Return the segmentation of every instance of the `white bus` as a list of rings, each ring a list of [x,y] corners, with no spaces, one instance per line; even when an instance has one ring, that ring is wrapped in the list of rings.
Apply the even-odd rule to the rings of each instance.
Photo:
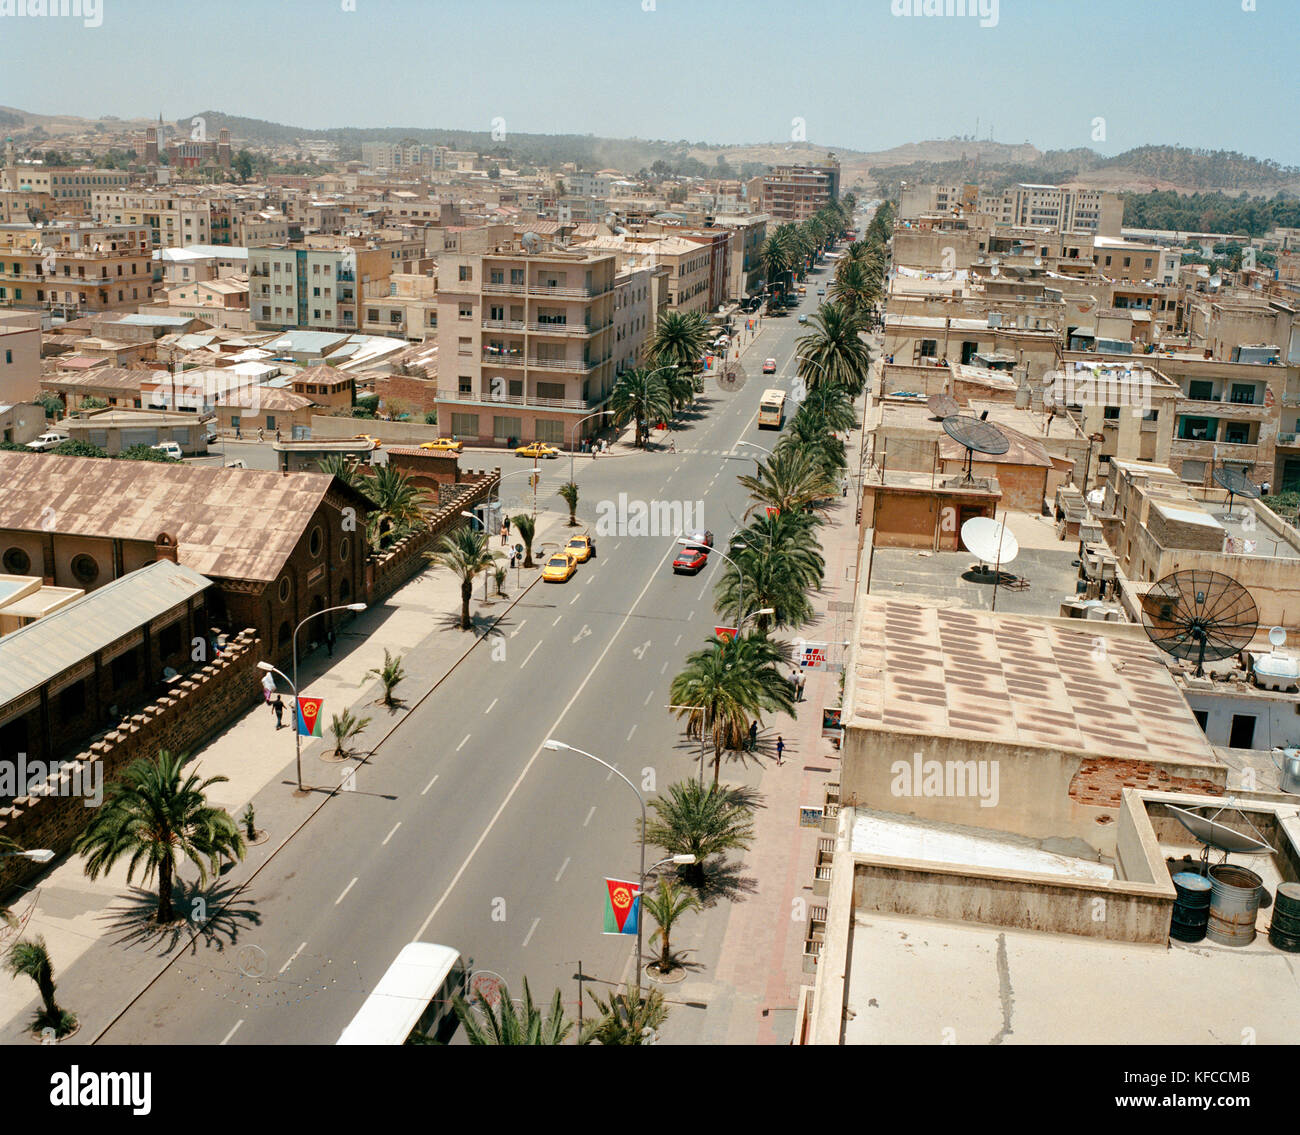
[[[785,391],[778,389],[769,389],[764,391],[760,403],[757,422],[759,428],[775,428],[779,430],[784,426],[784,408],[786,397]]]
[[[405,945],[336,1043],[340,1045],[397,1045],[447,1039],[455,1029],[457,1021],[452,1002],[453,996],[466,994],[466,971],[458,951],[448,946],[419,942]]]

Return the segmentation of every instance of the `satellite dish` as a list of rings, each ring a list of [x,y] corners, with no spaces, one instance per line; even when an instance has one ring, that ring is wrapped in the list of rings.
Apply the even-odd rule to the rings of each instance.
[[[540,239],[535,232],[529,231],[524,234],[521,242],[525,252],[532,253],[537,252],[540,247]]]
[[[1262,489],[1248,478],[1244,472],[1238,469],[1224,466],[1215,468],[1212,474],[1214,481],[1229,493],[1228,511],[1231,516],[1235,494],[1247,499],[1259,499],[1262,494]]]
[[[999,565],[1009,563],[1018,555],[1019,547],[1016,537],[1007,529],[1005,524],[989,517],[975,517],[965,522],[961,527],[960,533],[963,544],[984,563]]]
[[[1035,257],[1034,263],[1036,267],[1041,267],[1042,263],[1042,257]]]
[[[969,482],[974,480],[972,472],[974,451],[995,455],[1007,452],[1010,446],[1009,440],[996,426],[980,419],[964,415],[952,415],[943,419],[942,428],[954,440],[968,450],[964,481]]]
[[[995,264],[990,267],[990,274],[993,276],[998,276],[1000,273],[1000,268]]]
[[[1208,849],[1213,847],[1217,850],[1247,854],[1256,854],[1275,851],[1272,847],[1261,839],[1252,837],[1218,822],[1212,817],[1207,817],[1173,805],[1166,805],[1169,810],[1192,835]],[[1219,815],[1224,809],[1217,809],[1214,815]]]
[[[1230,658],[1250,644],[1258,625],[1258,609],[1248,591],[1234,579],[1221,573],[1201,570],[1187,570],[1170,574],[1155,583],[1141,599],[1143,625],[1154,644],[1173,657],[1187,660],[1196,659],[1196,676],[1202,676],[1204,662]]]
[[[960,414],[960,408],[957,402],[949,393],[938,393],[927,398],[927,405],[937,419],[943,419]]]
[[[1285,645],[1287,637],[1285,629],[1280,626],[1273,626],[1268,633],[1268,640],[1270,644],[1274,649],[1278,649]]]
[[[1220,287],[1222,282],[1221,276],[1216,273],[1210,277],[1209,283],[1211,287],[1216,288]]]

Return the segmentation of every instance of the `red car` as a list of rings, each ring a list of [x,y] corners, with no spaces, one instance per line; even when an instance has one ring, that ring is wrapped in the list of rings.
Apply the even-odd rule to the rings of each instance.
[[[708,562],[707,553],[702,549],[682,546],[672,564],[673,573],[698,573]]]

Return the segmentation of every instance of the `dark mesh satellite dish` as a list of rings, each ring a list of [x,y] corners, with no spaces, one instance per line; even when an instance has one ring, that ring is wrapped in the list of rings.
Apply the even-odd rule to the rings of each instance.
[[[1219,815],[1224,809],[1216,809],[1214,816],[1208,817],[1171,805],[1165,805],[1168,809],[1191,834],[1207,848],[1212,848],[1228,853],[1258,854],[1275,850],[1261,838],[1249,835],[1216,821],[1214,817]]]
[[[942,419],[942,428],[951,438],[967,449],[966,467],[964,481],[973,482],[973,457],[975,452],[996,455],[1006,453],[1010,447],[1010,441],[996,426],[981,419],[962,415],[953,415]]]
[[[944,393],[938,393],[927,398],[927,404],[936,419],[945,419],[960,413],[960,406],[950,394]]]
[[[1229,493],[1228,511],[1231,515],[1235,495],[1240,495],[1247,499],[1259,499],[1262,495],[1262,489],[1248,478],[1242,470],[1225,466],[1214,469],[1212,474],[1214,481]]]
[[[1258,625],[1258,609],[1248,591],[1231,577],[1212,571],[1188,570],[1173,573],[1156,582],[1141,598],[1142,620],[1147,633],[1155,645],[1175,658],[1196,661],[1196,675],[1203,675],[1203,662],[1229,658],[1250,644]]]

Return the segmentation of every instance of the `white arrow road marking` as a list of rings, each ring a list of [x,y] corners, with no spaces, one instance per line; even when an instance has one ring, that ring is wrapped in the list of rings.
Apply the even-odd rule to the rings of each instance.
[[[587,625],[585,623],[580,631],[571,641],[574,645],[582,639],[592,634],[591,628]]]
[[[646,642],[639,647],[633,648],[632,652],[639,660],[643,660],[646,652],[651,644],[651,640],[646,640]]]

